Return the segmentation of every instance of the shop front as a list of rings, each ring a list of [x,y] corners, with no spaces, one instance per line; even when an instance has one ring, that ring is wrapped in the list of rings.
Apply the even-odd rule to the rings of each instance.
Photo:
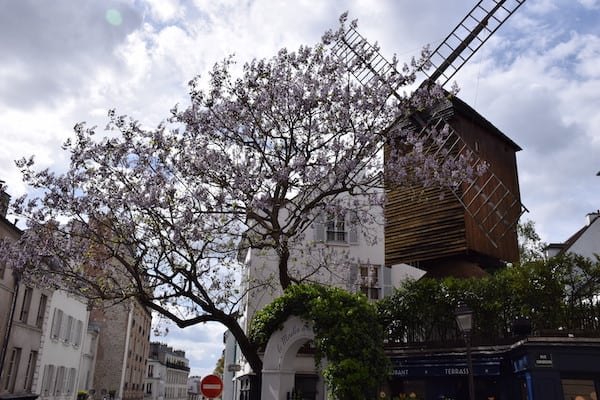
[[[473,377],[476,400],[597,400],[597,390],[600,386],[600,339],[578,338],[547,338],[531,337],[509,345],[499,346],[482,346],[473,348]],[[409,398],[412,393],[418,400],[469,400],[468,379],[469,370],[467,366],[466,353],[460,349],[449,349],[434,351],[422,349],[418,350],[413,349],[403,352],[395,351],[390,356],[392,367],[390,379],[382,391],[385,398],[398,399]]]
[[[407,397],[412,393],[419,399],[468,399],[468,368],[463,354],[442,354],[438,356],[432,355],[423,358],[414,356],[404,357],[395,357],[391,359],[393,367],[387,395],[393,399]],[[476,398],[491,399],[499,399],[506,388],[502,381],[501,364],[501,359],[497,357],[482,357],[473,361],[473,366]]]

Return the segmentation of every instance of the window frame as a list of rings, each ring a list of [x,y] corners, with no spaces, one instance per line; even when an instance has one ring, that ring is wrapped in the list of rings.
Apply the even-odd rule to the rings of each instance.
[[[33,288],[26,286],[24,291],[18,320],[26,324],[29,316],[29,311],[31,306],[31,302],[33,294]]]

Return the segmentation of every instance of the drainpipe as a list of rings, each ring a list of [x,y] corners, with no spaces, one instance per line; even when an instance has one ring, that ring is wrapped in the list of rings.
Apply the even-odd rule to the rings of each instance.
[[[15,280],[15,287],[12,298],[11,303],[8,320],[3,343],[0,356],[0,378],[3,373],[4,364],[7,352],[10,335],[12,329],[14,314],[16,306],[17,299],[19,291],[19,278],[17,274],[13,273]]]

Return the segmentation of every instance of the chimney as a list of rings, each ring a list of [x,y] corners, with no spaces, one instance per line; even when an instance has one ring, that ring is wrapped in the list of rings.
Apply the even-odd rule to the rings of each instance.
[[[600,210],[597,210],[597,211],[589,213],[586,216],[586,222],[587,226],[590,226],[599,216],[600,218]]]
[[[6,218],[7,213],[10,200],[10,195],[5,191],[6,187],[5,182],[1,180],[0,181],[0,217]]]

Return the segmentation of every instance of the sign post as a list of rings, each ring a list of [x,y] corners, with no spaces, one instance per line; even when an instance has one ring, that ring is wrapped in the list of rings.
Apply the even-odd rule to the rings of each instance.
[[[216,375],[208,375],[201,379],[200,388],[202,395],[210,399],[218,397],[221,393],[223,389],[223,385],[222,381],[220,377]]]

